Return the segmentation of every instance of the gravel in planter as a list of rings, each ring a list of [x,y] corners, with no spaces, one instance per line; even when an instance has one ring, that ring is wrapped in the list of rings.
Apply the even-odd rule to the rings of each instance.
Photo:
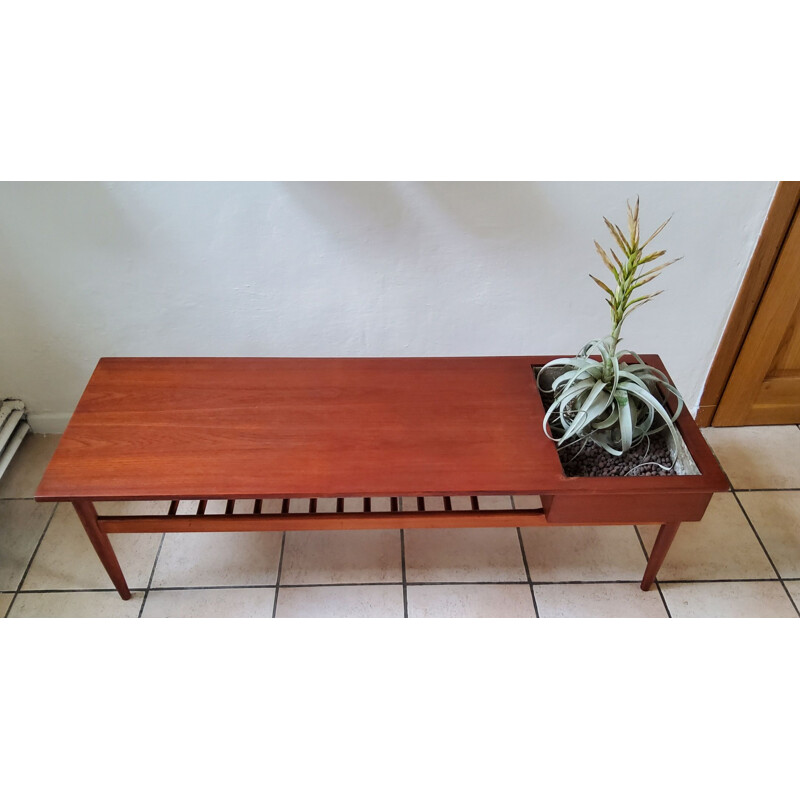
[[[558,451],[562,466],[567,477],[576,477],[651,476],[677,474],[672,468],[673,458],[670,451],[671,438],[667,432],[660,432],[643,441],[620,456],[611,455],[593,442],[589,442],[579,454],[580,444],[569,445]],[[655,462],[668,469],[658,468],[651,462]]]

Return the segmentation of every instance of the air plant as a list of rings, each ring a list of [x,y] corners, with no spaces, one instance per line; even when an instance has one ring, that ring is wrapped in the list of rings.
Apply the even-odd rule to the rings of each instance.
[[[636,294],[643,286],[656,278],[663,269],[679,259],[655,264],[667,252],[661,249],[645,255],[645,249],[666,226],[669,219],[659,226],[644,243],[640,243],[639,226],[639,198],[634,207],[628,203],[628,235],[604,217],[605,223],[622,255],[609,248],[611,256],[595,241],[597,251],[614,279],[614,290],[594,276],[589,275],[607,295],[606,300],[611,309],[612,329],[608,336],[589,341],[574,358],[558,358],[542,366],[536,379],[541,389],[541,378],[557,373],[550,387],[555,399],[546,411],[543,426],[546,433],[560,448],[581,442],[581,451],[591,441],[613,455],[619,456],[648,437],[665,429],[678,441],[674,422],[682,410],[683,401],[678,391],[661,371],[644,363],[639,355],[629,350],[618,350],[622,325],[629,315],[661,293]],[[671,413],[659,395],[663,393],[671,393],[677,397],[677,409]],[[548,424],[553,434],[548,433]]]

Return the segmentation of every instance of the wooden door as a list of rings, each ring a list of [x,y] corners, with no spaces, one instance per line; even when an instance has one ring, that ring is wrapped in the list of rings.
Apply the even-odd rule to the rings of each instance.
[[[800,423],[800,209],[796,209],[765,289],[724,390],[712,422],[714,426],[763,425]]]

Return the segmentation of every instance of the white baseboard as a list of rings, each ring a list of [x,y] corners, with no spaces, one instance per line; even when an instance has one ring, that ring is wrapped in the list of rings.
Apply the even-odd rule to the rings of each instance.
[[[71,413],[47,414],[32,414],[28,413],[28,421],[34,434],[59,434],[63,433],[71,417]]]

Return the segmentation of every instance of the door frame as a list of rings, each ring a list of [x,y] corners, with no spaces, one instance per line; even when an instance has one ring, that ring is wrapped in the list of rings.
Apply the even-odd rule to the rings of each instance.
[[[788,231],[796,214],[800,211],[800,181],[780,181],[778,185],[751,260],[745,275],[706,380],[696,416],[697,425],[701,427],[713,426],[713,419],[773,270]]]

